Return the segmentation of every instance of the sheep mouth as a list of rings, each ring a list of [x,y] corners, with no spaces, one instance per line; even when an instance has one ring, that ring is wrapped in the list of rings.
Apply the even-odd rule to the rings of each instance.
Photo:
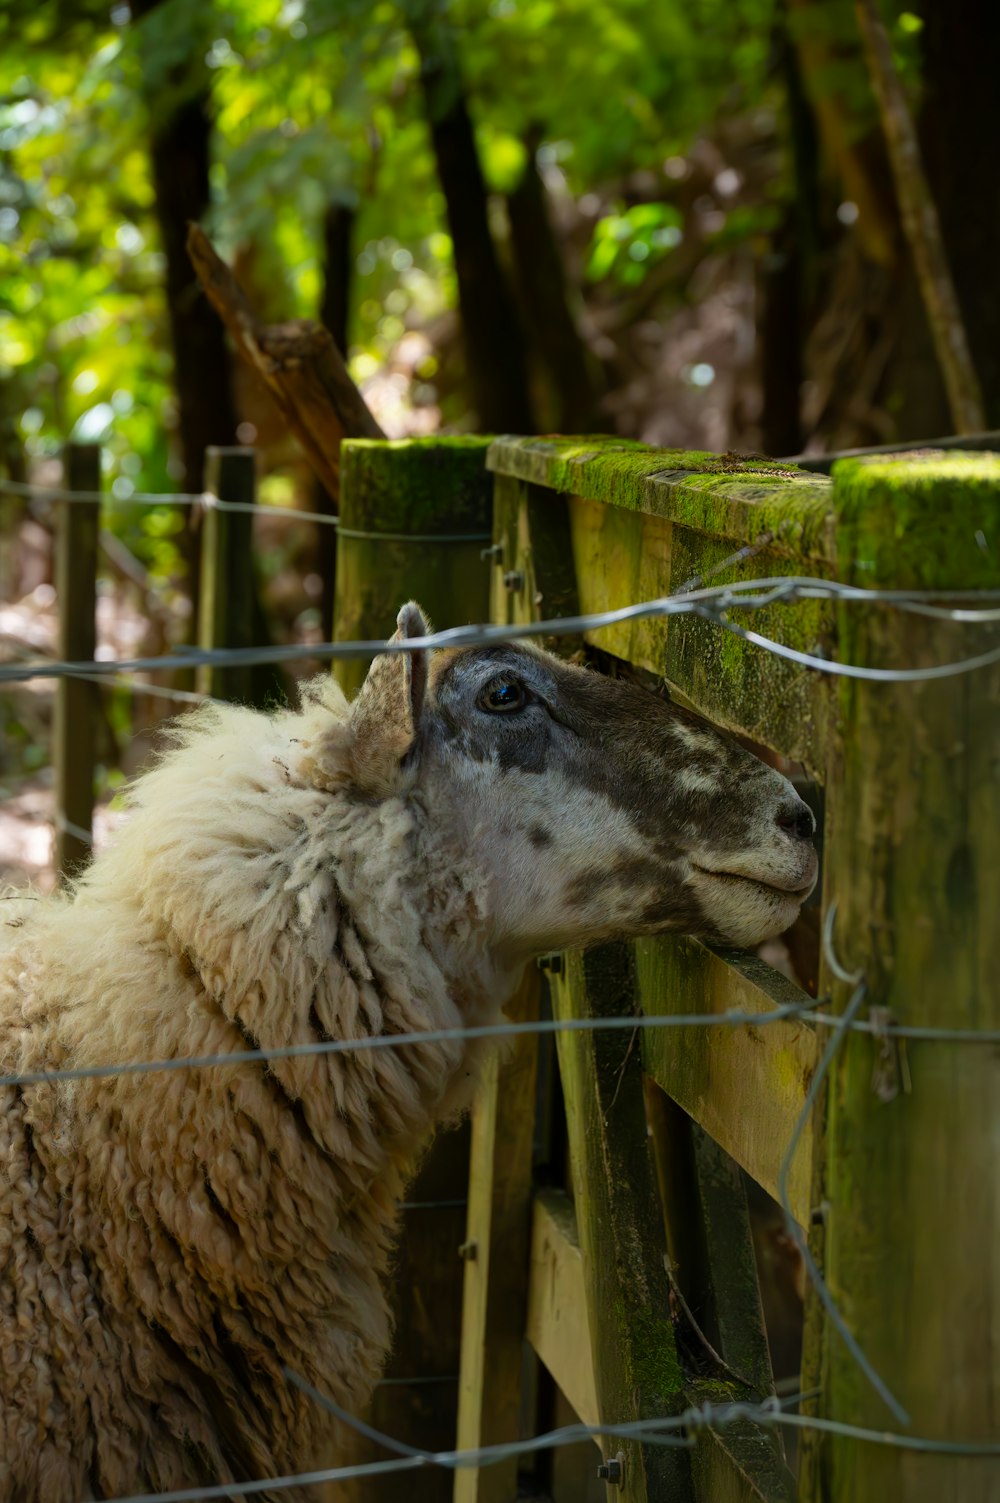
[[[806,882],[790,883],[781,883],[752,877],[747,874],[719,869],[712,869],[696,865],[694,869],[700,877],[708,877],[724,884],[743,889],[753,889],[770,898],[777,898],[784,902],[794,902],[800,904],[811,894],[815,885],[815,876]]]

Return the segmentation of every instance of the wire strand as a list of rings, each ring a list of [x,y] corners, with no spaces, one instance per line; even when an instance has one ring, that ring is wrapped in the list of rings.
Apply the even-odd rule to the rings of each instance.
[[[335,660],[418,652],[430,649],[487,646],[539,637],[578,635],[634,620],[696,615],[774,654],[825,674],[881,682],[916,682],[957,675],[1000,661],[1000,647],[956,661],[920,669],[873,668],[840,663],[793,649],[726,619],[725,613],[734,609],[757,610],[810,598],[904,609],[944,598],[983,599],[1000,598],[1000,592],[962,592],[961,597],[936,591],[901,592],[858,589],[831,581],[794,576],[745,582],[741,585],[717,585],[606,611],[529,623],[464,625],[419,637],[240,648],[195,649],[158,656],[118,660],[53,661],[20,665],[0,664],[0,682],[24,682],[34,678],[148,672],[205,665],[232,666],[309,660]],[[957,620],[954,609],[941,608],[940,619]]]

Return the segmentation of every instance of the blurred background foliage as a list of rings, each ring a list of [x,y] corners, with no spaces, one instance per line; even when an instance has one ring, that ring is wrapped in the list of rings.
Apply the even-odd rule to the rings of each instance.
[[[100,440],[111,494],[199,488],[205,443],[251,441],[259,446],[266,496],[308,508],[313,485],[265,395],[232,358],[183,256],[185,219],[198,218],[233,265],[262,318],[319,317],[331,328],[378,419],[391,435],[450,429],[612,430],[658,443],[783,454],[938,433],[951,427],[899,216],[851,0],[118,0],[8,0],[0,16],[0,465],[12,477],[57,475],[50,463],[66,437]],[[1000,11],[993,0],[886,0],[882,9],[921,135],[991,420],[1000,421],[1000,196],[996,176]],[[112,525],[155,584],[180,588],[192,555],[185,519],[176,509],[121,506]]]

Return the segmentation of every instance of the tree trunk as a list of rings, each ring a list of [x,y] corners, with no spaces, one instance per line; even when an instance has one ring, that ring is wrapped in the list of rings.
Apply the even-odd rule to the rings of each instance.
[[[578,330],[570,305],[570,295],[564,263],[548,211],[546,190],[535,158],[536,141],[528,140],[528,160],[520,182],[507,199],[512,248],[518,286],[535,343],[546,368],[552,388],[553,426],[564,435],[608,430],[608,421],[598,413],[596,364]]]
[[[320,318],[346,362],[348,351],[349,317],[353,262],[353,242],[357,214],[353,207],[339,203],[329,205],[323,221],[324,283],[320,307]],[[316,571],[323,582],[319,603],[323,633],[331,632],[334,608],[337,534],[333,526],[321,526],[317,528]],[[318,480],[314,490],[314,504],[316,511],[324,515],[336,515],[339,498]]]
[[[407,0],[405,16],[420,58],[422,82],[438,174],[445,200],[452,243],[469,383],[480,426],[484,431],[528,433],[534,431],[523,342],[514,304],[502,271],[488,223],[488,198],[452,36],[438,0]]]
[[[931,190],[938,207],[945,246],[982,391],[987,427],[1000,426],[1000,281],[996,275],[1000,251],[1000,193],[985,164],[995,163],[1000,155],[1000,116],[996,104],[1000,64],[1000,9],[995,0],[953,0],[948,6],[930,5],[924,8],[923,106],[919,122],[922,153]]]
[[[164,26],[162,0],[132,0],[132,15],[140,30],[145,96],[150,122],[150,154],[156,213],[165,260],[165,292],[174,366],[174,388],[178,406],[178,432],[182,463],[182,488],[190,493],[202,490],[205,449],[235,444],[237,420],[231,391],[229,362],[223,330],[201,290],[186,252],[187,222],[201,219],[210,203],[209,173],[211,129],[208,76],[204,63],[205,40],[200,27],[192,25],[187,55],[163,77],[156,62],[157,34]],[[200,574],[200,538],[187,513],[182,537],[192,603],[192,622],[197,621]],[[179,25],[177,17],[169,17],[172,29]]]
[[[156,211],[166,263],[165,281],[179,411],[179,432],[186,489],[196,491],[202,488],[204,453],[209,445],[232,445],[235,441],[236,417],[231,393],[229,361],[222,327],[203,295],[186,252],[187,224],[202,218],[210,202],[209,174],[211,128],[208,79],[203,62],[203,48],[196,28],[187,57],[162,82],[152,81],[147,53],[145,94],[150,114],[152,171]],[[138,23],[161,7],[162,0],[133,0],[132,11]]]
[[[799,59],[790,37],[786,4],[779,5],[774,34],[776,61],[785,89],[792,190],[783,218],[771,238],[769,251],[760,264],[758,334],[762,396],[761,445],[766,455],[794,455],[802,448],[801,388],[804,377],[807,312],[814,299],[818,268],[819,228],[819,144],[815,120],[804,91]]]

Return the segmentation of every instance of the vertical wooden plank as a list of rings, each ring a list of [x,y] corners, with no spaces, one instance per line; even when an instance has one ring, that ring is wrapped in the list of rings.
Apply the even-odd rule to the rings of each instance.
[[[996,1172],[1000,1050],[980,1044],[913,1040],[904,1045],[854,1031],[844,1038],[830,1068],[826,1136],[825,1276],[841,1314],[872,1365],[910,1419],[895,1417],[828,1320],[819,1349],[812,1329],[805,1382],[821,1381],[820,1414],[872,1429],[961,1443],[996,1442],[1000,1397],[1000,1178]],[[977,1030],[1000,1028],[1000,866],[997,855],[1000,820],[1000,671],[995,666],[960,676],[907,684],[845,682],[840,690],[841,732],[828,786],[826,899],[837,904],[835,947],[842,964],[865,973],[866,1003],[888,1009],[896,1022],[924,1027]],[[835,472],[839,552],[858,583],[895,588],[996,589],[1000,584],[995,541],[1000,520],[1000,460],[995,456],[933,457],[895,462],[844,460]],[[840,1435],[810,1445],[807,1498],[832,1502],[995,1503],[1000,1488],[997,1460],[897,1448]],[[996,644],[996,635],[897,612],[842,608],[840,658],[857,664],[914,667],[942,664]],[[828,974],[822,983],[841,1013],[852,988]]]
[[[568,1033],[558,1035],[560,1069],[566,1103],[574,1193],[602,1421],[620,1423],[680,1412],[686,1404],[685,1379],[680,1366],[670,1314],[670,1291],[664,1265],[664,1242],[644,1108],[640,1044],[636,1033],[621,1031]],[[632,954],[625,945],[610,945],[565,958],[565,971],[553,983],[554,1011],[561,1018],[630,1013],[636,1008]],[[627,1503],[683,1503],[693,1497],[688,1452],[615,1440],[606,1443],[606,1455],[624,1454],[624,1479],[613,1495]]]
[[[686,1356],[691,1369],[702,1376],[692,1379],[688,1393],[692,1402],[735,1400],[757,1403],[774,1392],[743,1179],[734,1160],[661,1090],[648,1081],[647,1107],[660,1179],[668,1243],[674,1278],[699,1329],[730,1370],[720,1367],[694,1331],[688,1331]],[[780,1436],[773,1427],[761,1427],[744,1418],[720,1431],[700,1430],[692,1457],[694,1493],[701,1503],[718,1503],[730,1496],[743,1502],[794,1503],[795,1482],[785,1463]]]
[[[490,569],[481,556],[491,527],[492,484],[484,466],[488,439],[466,438],[397,441],[351,440],[343,443],[333,639],[382,639],[391,633],[400,604],[413,597],[426,609],[436,627],[484,621],[488,614]],[[458,1249],[464,1238],[469,1177],[469,1131],[465,1128],[438,1136],[408,1192],[394,1286],[395,1342],[383,1382],[376,1391],[369,1418],[378,1429],[405,1442],[433,1450],[453,1448],[456,1436],[462,1285]],[[426,1468],[406,1480],[408,1503],[450,1503],[453,1480],[448,1470]],[[400,1491],[397,1477],[367,1478],[363,1485],[364,1503],[396,1503]],[[349,694],[359,688],[369,665],[361,659],[336,663],[337,679]],[[351,1459],[382,1460],[385,1452],[359,1440]]]
[[[519,1440],[524,1333],[526,1328],[537,1051],[536,1036],[517,1037],[512,1050],[502,1061],[493,1054],[473,1104],[463,1301],[457,1443],[461,1450]],[[454,1503],[511,1503],[517,1494],[517,1457],[482,1469],[465,1468],[455,1472]],[[532,966],[507,1014],[514,1021],[538,1016],[540,975]]]
[[[228,510],[209,504],[205,510],[201,557],[201,583],[199,602],[198,645],[203,648],[237,648],[253,646],[253,605],[252,513]],[[255,463],[253,449],[230,447],[209,447],[205,460],[205,489],[211,497],[243,505],[253,504],[256,494]],[[198,690],[219,699],[242,702],[251,701],[251,667],[202,665],[197,672]]]
[[[55,864],[60,881],[66,882],[91,860],[91,844],[99,685],[79,679],[63,678],[57,681],[53,725],[56,802]],[[57,522],[55,571],[58,614],[57,654],[66,661],[93,660],[96,647],[96,578],[100,501],[57,502]],[[87,444],[68,444],[64,451],[64,479],[67,490],[97,493],[101,483],[100,446]]]

